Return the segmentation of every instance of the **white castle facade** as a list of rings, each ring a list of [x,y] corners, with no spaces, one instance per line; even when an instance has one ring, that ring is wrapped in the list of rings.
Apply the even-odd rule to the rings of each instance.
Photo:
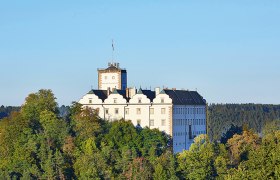
[[[195,91],[191,91],[171,89],[165,89],[155,88],[155,91],[132,88],[127,88],[127,71],[120,68],[118,63],[109,63],[108,68],[104,69],[98,69],[98,90],[90,90],[79,102],[80,104],[98,110],[99,116],[104,119],[110,121],[114,121],[122,119],[129,120],[136,126],[147,127],[152,129],[156,128],[170,135],[173,139],[173,153],[181,152],[188,149],[197,135],[202,134],[206,134],[206,102],[200,94]]]

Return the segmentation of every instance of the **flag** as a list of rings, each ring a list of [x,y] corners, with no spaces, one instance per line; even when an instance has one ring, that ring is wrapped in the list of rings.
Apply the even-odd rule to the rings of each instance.
[[[112,49],[114,52],[114,43],[112,39]]]

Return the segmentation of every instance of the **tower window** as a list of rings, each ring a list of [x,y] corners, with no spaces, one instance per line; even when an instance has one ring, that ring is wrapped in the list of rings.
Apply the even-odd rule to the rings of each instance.
[[[166,109],[165,108],[161,108],[161,114],[166,114]]]
[[[89,104],[92,104],[92,99],[89,99]]]
[[[115,97],[114,99],[114,103],[116,104],[117,103],[117,99]]]
[[[140,97],[138,100],[138,103],[142,103],[142,99]]]
[[[161,103],[164,103],[164,98],[161,98]]]

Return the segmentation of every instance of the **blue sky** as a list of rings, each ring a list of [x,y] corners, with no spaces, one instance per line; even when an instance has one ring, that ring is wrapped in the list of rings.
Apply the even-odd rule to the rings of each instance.
[[[237,0],[233,1],[211,0],[190,0],[184,1],[150,0],[134,1],[100,0],[66,1],[10,0],[0,2],[0,104],[9,105],[21,105],[28,94],[43,88],[52,89],[55,94],[60,105],[77,101],[92,87],[97,87],[97,68],[106,67],[111,58],[111,38],[115,40],[115,56],[117,61],[128,70],[128,85],[133,86],[147,88],[160,86],[182,88],[193,90],[197,89],[202,96],[210,103],[255,103],[280,104],[280,20],[280,0]]]

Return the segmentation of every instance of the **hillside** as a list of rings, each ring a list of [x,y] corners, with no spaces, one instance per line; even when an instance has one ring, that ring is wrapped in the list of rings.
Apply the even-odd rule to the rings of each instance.
[[[265,123],[275,120],[280,119],[280,105],[275,105],[253,104],[211,104],[208,108],[208,134],[212,140],[220,140],[222,135],[227,132],[228,129],[233,126],[237,127],[242,128],[244,125],[258,133],[261,133]]]

